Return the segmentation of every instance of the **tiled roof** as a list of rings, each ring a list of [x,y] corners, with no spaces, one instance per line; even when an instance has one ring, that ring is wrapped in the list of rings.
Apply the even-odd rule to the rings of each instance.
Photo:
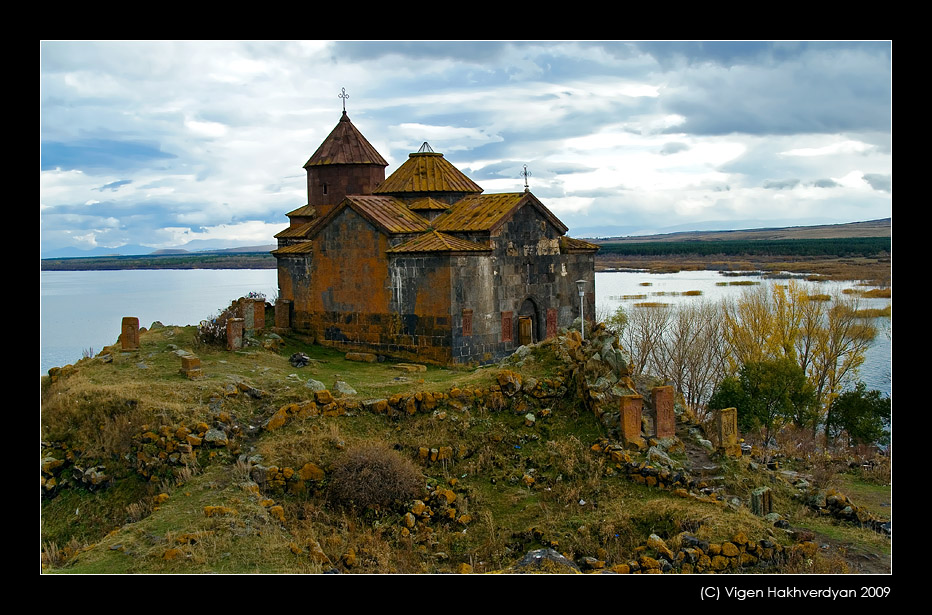
[[[373,193],[378,194],[401,194],[441,192],[481,193],[482,189],[443,157],[441,153],[429,152],[409,153],[409,159],[387,178]]]
[[[313,245],[311,241],[307,241],[281,247],[271,252],[274,255],[301,254],[309,253],[313,251]]]
[[[595,244],[579,239],[564,236],[560,238],[561,242],[561,250],[565,252],[583,252],[596,251],[600,249],[599,245]]]
[[[426,197],[413,200],[407,206],[413,211],[445,211],[451,208],[449,204],[430,197]]]
[[[321,228],[347,207],[351,208],[371,223],[381,228],[386,232],[390,234],[423,232],[429,230],[429,222],[409,209],[402,201],[390,196],[348,196],[342,203],[329,214],[322,219]]]
[[[317,219],[300,225],[286,228],[273,236],[276,238],[303,238],[309,235],[313,229],[317,226],[321,219]]]
[[[342,116],[337,125],[306,163],[304,167],[320,165],[345,164],[368,164],[384,166],[388,164],[352,123],[344,111]]]
[[[510,218],[513,213],[526,204],[536,208],[563,234],[568,228],[561,222],[529,192],[521,193],[506,193],[482,195],[472,195],[465,197],[454,204],[450,212],[437,218],[434,223],[436,229],[445,232],[488,232],[496,229]]]
[[[308,217],[316,215],[316,210],[312,205],[307,204],[290,212],[286,214],[289,217]]]
[[[432,230],[387,250],[388,253],[444,252],[487,252],[491,250],[490,246],[474,242]]]

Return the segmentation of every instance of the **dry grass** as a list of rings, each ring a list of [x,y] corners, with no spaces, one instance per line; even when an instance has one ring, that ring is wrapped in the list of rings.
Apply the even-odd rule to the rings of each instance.
[[[298,468],[310,460],[325,470],[326,478],[299,493],[264,493],[251,481],[249,462],[232,454],[204,460],[202,467],[184,465],[162,481],[131,485],[128,480],[96,493],[64,492],[44,506],[43,559],[52,567],[78,572],[249,573],[317,573],[334,568],[344,572],[381,573],[449,572],[468,562],[476,572],[500,570],[531,549],[545,544],[576,556],[591,555],[615,564],[628,561],[651,532],[674,543],[682,531],[713,541],[728,540],[739,530],[758,537],[767,535],[764,522],[746,513],[682,498],[629,482],[620,468],[589,448],[604,434],[598,420],[570,398],[539,402],[552,412],[529,427],[521,414],[469,405],[464,408],[392,418],[363,411],[348,416],[295,419],[276,432],[261,432],[244,443],[244,451],[261,457],[263,465]],[[202,352],[206,378],[192,382],[178,374],[179,361],[168,344],[185,347],[184,333],[151,332],[143,337],[143,352],[116,356],[110,364],[93,358],[51,387],[43,384],[43,437],[65,437],[104,456],[123,451],[141,427],[212,418],[214,400],[241,425],[257,425],[283,405],[310,397],[302,381],[313,374],[289,367],[286,357],[293,351]],[[420,485],[449,486],[457,494],[456,511],[473,515],[467,526],[437,518],[404,532],[403,510],[382,504],[382,512],[344,510],[325,499],[343,454],[368,442],[378,442],[410,464],[420,447],[457,446],[455,459],[416,466]],[[381,386],[396,376],[387,366],[351,363],[330,352],[318,352],[315,373],[370,381],[360,396],[393,389]],[[417,378],[393,385],[406,392],[492,384],[496,369],[464,371],[432,369]],[[223,396],[227,384],[243,380],[266,392],[259,400],[243,394]],[[61,556],[80,525],[80,543],[97,545],[72,557]],[[223,506],[234,512],[207,517],[204,506]],[[528,362],[527,374],[554,368],[545,362]],[[170,495],[167,500],[152,507],[152,490]],[[270,512],[271,502],[282,507],[283,520]],[[359,493],[360,482],[347,479],[343,485]],[[386,492],[387,483],[375,479],[375,488]],[[136,366],[141,358],[150,366],[145,371]]]

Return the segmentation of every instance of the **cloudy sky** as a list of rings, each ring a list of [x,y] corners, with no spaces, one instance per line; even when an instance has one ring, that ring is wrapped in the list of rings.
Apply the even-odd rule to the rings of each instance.
[[[42,255],[58,254],[64,248],[138,254],[170,246],[193,249],[273,244],[273,235],[287,226],[285,213],[306,203],[305,162],[338,122],[344,100],[350,118],[395,170],[424,140],[489,192],[523,191],[525,164],[531,191],[569,226],[571,236],[601,236],[686,230],[854,222],[892,215],[892,46],[890,42],[610,42],[224,41],[140,42],[48,41],[40,43],[40,234]]]

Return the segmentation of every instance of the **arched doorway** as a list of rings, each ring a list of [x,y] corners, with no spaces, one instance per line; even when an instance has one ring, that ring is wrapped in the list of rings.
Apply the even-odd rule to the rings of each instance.
[[[527,297],[522,303],[518,313],[518,340],[519,344],[524,345],[535,343],[542,339],[540,328],[541,321],[537,304],[531,297]]]

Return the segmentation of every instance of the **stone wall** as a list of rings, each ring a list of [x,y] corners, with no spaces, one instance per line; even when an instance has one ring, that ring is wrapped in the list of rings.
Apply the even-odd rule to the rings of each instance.
[[[493,255],[453,253],[387,254],[385,250],[408,239],[408,235],[386,235],[351,208],[346,208],[314,238],[314,254],[279,257],[279,286],[282,299],[291,301],[291,328],[311,335],[322,345],[437,363],[488,363],[502,359],[524,343],[542,341],[578,319],[580,307],[576,279],[587,279],[586,317],[594,315],[594,256],[590,254],[561,254],[560,233],[533,206],[525,206],[490,237],[479,235],[466,237],[475,242],[493,244]],[[530,322],[530,339],[521,338],[521,321]]]

